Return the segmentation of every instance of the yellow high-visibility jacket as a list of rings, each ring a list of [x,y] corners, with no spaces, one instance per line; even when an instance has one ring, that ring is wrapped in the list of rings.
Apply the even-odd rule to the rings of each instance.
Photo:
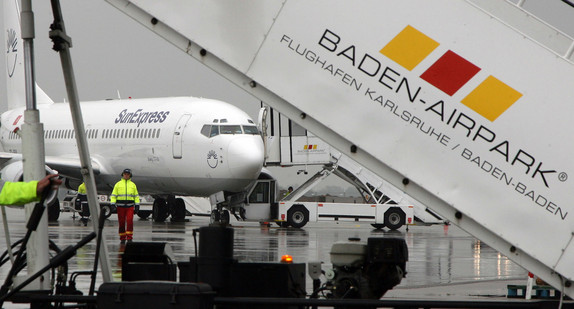
[[[38,181],[22,182],[5,182],[0,180],[0,205],[21,205],[39,200],[39,196],[37,194],[37,187]]]
[[[77,189],[78,194],[84,194],[88,193],[86,191],[85,183],[83,183],[79,185],[78,190]]]
[[[130,179],[126,180],[122,179],[116,183],[110,197],[111,204],[115,204],[120,207],[125,206],[133,206],[140,203],[139,194],[137,190],[137,186]]]

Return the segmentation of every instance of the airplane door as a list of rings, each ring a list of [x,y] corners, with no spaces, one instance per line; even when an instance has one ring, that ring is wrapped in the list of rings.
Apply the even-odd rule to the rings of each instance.
[[[183,133],[187,123],[191,117],[191,115],[189,114],[185,114],[180,117],[180,118],[175,128],[173,135],[172,146],[173,158],[176,159],[181,159],[182,157],[183,137]]]
[[[266,162],[268,157],[267,143],[268,135],[268,127],[267,120],[268,112],[267,108],[264,107],[260,109],[258,116],[258,125],[257,123],[258,130],[262,137],[264,145],[264,166]]]

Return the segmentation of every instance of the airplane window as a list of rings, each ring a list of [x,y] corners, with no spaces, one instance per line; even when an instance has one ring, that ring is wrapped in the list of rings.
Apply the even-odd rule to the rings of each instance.
[[[140,134],[141,130],[140,129],[136,129],[136,137],[139,138],[140,138]]]
[[[220,121],[218,119],[214,119],[213,122],[213,123],[217,123]]]
[[[227,119],[220,119],[220,123],[227,123]]]
[[[121,138],[124,138],[125,130],[126,129],[122,129],[121,132]],[[127,137],[127,133],[125,136]]]
[[[156,139],[157,138],[161,137],[160,136],[160,130],[162,129],[157,129]]]
[[[129,129],[128,138],[132,138],[133,130],[134,129]]]
[[[156,130],[158,129],[153,129],[152,131],[151,138],[155,138],[156,134]]]
[[[244,124],[243,129],[245,134],[259,135],[259,132],[256,126],[245,126]]]
[[[149,134],[148,129],[145,129],[144,132],[144,138],[149,138]]]
[[[208,137],[213,137],[219,135],[219,126],[215,125],[213,125],[212,127],[211,125],[211,129],[210,136]]]
[[[211,126],[209,125],[204,125],[201,130],[201,134],[207,137],[209,137],[209,134],[211,130]]]
[[[251,124],[255,123],[250,119],[247,119],[249,123],[253,123]]]
[[[97,139],[98,137],[99,129],[96,129],[94,132],[94,138]]]
[[[239,125],[223,125],[221,126],[220,127],[220,133],[223,134],[242,134],[241,126]]]

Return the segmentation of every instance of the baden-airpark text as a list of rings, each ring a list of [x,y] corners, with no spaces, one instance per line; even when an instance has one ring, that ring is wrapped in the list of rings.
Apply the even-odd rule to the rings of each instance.
[[[454,108],[449,109],[449,105],[442,99],[434,100],[430,103],[420,96],[422,86],[412,86],[413,82],[400,74],[400,70],[388,65],[384,67],[382,60],[367,53],[357,56],[357,46],[350,44],[343,45],[341,37],[333,31],[327,29],[318,36],[316,51],[296,41],[291,35],[283,34],[280,40],[284,47],[293,52],[370,101],[377,104],[385,111],[396,117],[418,132],[432,139],[441,147],[456,152],[457,156],[510,190],[522,196],[534,205],[565,221],[568,214],[546,194],[538,192],[527,185],[528,181],[519,181],[507,169],[511,167],[525,169],[525,174],[542,182],[546,188],[551,188],[553,179],[563,182],[568,180],[567,174],[558,172],[554,169],[543,169],[543,162],[537,161],[535,156],[522,149],[512,150],[510,141],[499,137],[494,131],[479,123],[467,113]],[[456,142],[442,130],[462,130],[468,141],[478,144],[473,147]],[[501,156],[509,167],[505,168],[486,159],[489,155],[482,155],[475,149],[482,148],[485,142],[488,146],[488,153]],[[424,121],[425,117],[433,117],[445,125],[441,130]],[[335,56],[346,64],[339,66],[323,54]],[[368,78],[368,82],[376,81],[375,87],[356,77],[356,72],[360,76]],[[389,90],[395,93],[394,97],[403,96],[403,100],[390,100]],[[413,112],[412,104],[421,104],[424,109]],[[350,65],[354,68],[355,73],[342,69]],[[556,173],[558,177],[549,177]]]

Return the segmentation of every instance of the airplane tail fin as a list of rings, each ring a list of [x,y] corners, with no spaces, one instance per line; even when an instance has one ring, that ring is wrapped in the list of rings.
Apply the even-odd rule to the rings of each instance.
[[[3,0],[4,9],[4,24],[7,48],[6,57],[6,72],[8,109],[26,106],[25,89],[24,60],[24,55],[23,42],[21,34],[20,19],[20,0]],[[38,104],[47,103],[53,103],[46,93],[36,84],[36,100]]]

